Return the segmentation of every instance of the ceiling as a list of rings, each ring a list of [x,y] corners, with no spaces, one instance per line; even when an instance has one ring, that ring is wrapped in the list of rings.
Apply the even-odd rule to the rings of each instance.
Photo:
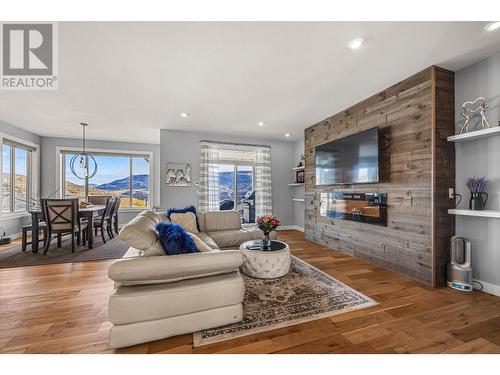
[[[301,139],[305,128],[433,64],[457,71],[500,50],[500,30],[484,32],[485,22],[168,22],[60,22],[59,27],[59,89],[55,91],[0,91],[0,120],[43,136],[80,137],[80,122],[89,122],[88,137],[92,139],[159,143],[159,129],[211,132],[270,139]],[[348,41],[358,37],[366,41],[360,49],[353,51],[347,48]],[[180,112],[189,112],[188,118],[181,117]],[[265,126],[257,125],[262,120]]]

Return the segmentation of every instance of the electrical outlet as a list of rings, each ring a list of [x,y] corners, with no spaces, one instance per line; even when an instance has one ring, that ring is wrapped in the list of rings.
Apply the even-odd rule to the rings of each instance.
[[[449,199],[453,199],[455,197],[454,188],[449,188]]]

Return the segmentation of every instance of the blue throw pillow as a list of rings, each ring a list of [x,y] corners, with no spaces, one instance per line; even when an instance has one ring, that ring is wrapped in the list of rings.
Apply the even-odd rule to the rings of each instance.
[[[193,253],[199,252],[196,247],[194,242],[190,235],[187,233],[183,227],[177,224],[163,223],[159,223],[156,227],[157,232],[163,247],[167,255],[173,255]]]
[[[191,205],[184,208],[171,208],[167,210],[166,215],[169,221],[170,219],[170,215],[174,213],[182,213],[191,212],[195,215],[196,219],[196,225],[199,232],[200,230],[199,224],[198,221],[198,217],[196,216],[197,210],[196,212],[196,207],[192,205]]]

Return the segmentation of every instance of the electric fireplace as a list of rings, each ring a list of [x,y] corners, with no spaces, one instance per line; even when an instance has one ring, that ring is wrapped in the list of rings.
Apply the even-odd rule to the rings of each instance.
[[[321,193],[320,206],[320,215],[326,217],[338,220],[347,220],[360,222],[384,226],[387,226],[387,194],[381,193],[348,193],[330,192],[328,193]]]

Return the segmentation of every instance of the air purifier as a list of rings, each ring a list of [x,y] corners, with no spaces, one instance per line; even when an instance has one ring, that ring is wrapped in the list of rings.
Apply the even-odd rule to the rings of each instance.
[[[447,285],[452,288],[461,291],[465,291],[469,292],[473,291],[473,271],[470,264],[471,262],[471,244],[469,240],[459,236],[453,236],[450,241],[451,257],[450,262],[447,266]]]

